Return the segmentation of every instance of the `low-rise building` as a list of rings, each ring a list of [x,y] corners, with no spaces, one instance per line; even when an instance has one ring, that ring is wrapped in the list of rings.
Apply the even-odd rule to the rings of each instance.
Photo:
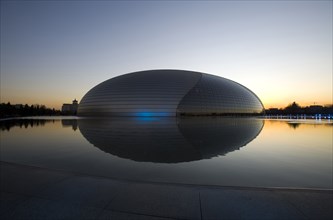
[[[64,103],[62,106],[62,113],[65,114],[76,115],[77,113],[78,105],[79,105],[77,100],[75,98],[72,102],[72,104]]]

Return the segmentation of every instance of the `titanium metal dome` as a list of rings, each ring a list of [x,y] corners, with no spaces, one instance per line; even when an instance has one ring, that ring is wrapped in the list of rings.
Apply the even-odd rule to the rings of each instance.
[[[257,96],[251,91],[245,87],[233,81],[220,77],[204,73],[180,70],[149,70],[125,74],[105,81],[99,84],[86,93],[79,104],[78,113],[79,116],[166,116],[189,115],[244,115],[259,114],[263,112],[263,105]]]

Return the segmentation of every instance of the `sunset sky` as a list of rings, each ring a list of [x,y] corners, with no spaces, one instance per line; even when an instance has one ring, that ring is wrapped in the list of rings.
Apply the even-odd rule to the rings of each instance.
[[[294,101],[302,105],[321,104],[332,104],[332,1],[155,1],[38,1],[1,1],[1,102],[40,104],[59,109],[63,103],[69,103],[75,98],[80,101],[86,92],[99,83],[113,77],[130,72],[153,69],[182,69],[203,72],[221,76],[240,83],[257,94],[266,108],[273,107],[283,107]]]

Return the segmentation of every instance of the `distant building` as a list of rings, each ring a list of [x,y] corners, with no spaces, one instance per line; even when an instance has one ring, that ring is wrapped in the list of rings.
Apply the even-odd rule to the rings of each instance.
[[[76,115],[77,113],[78,106],[78,102],[75,98],[72,102],[72,104],[64,103],[62,106],[62,113],[65,114]]]
[[[16,104],[14,105],[15,109],[19,109],[23,108],[23,105],[21,104]]]
[[[323,106],[319,105],[310,105],[309,108],[309,113],[313,113],[311,114],[318,113],[322,113],[323,109]]]
[[[280,114],[280,110],[277,108],[268,108],[270,109],[265,109],[265,113],[268,114],[275,114],[273,115],[277,114]]]

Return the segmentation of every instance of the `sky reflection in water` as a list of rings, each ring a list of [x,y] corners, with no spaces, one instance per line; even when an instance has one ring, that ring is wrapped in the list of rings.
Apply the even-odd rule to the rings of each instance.
[[[332,188],[332,124],[320,123],[313,121],[290,123],[286,121],[239,118],[164,118],[145,119],[141,118],[83,119],[78,120],[71,118],[49,118],[45,119],[0,121],[1,129],[1,161],[12,162],[77,172],[85,174],[103,176],[132,180],[195,184],[280,187],[299,187]]]

